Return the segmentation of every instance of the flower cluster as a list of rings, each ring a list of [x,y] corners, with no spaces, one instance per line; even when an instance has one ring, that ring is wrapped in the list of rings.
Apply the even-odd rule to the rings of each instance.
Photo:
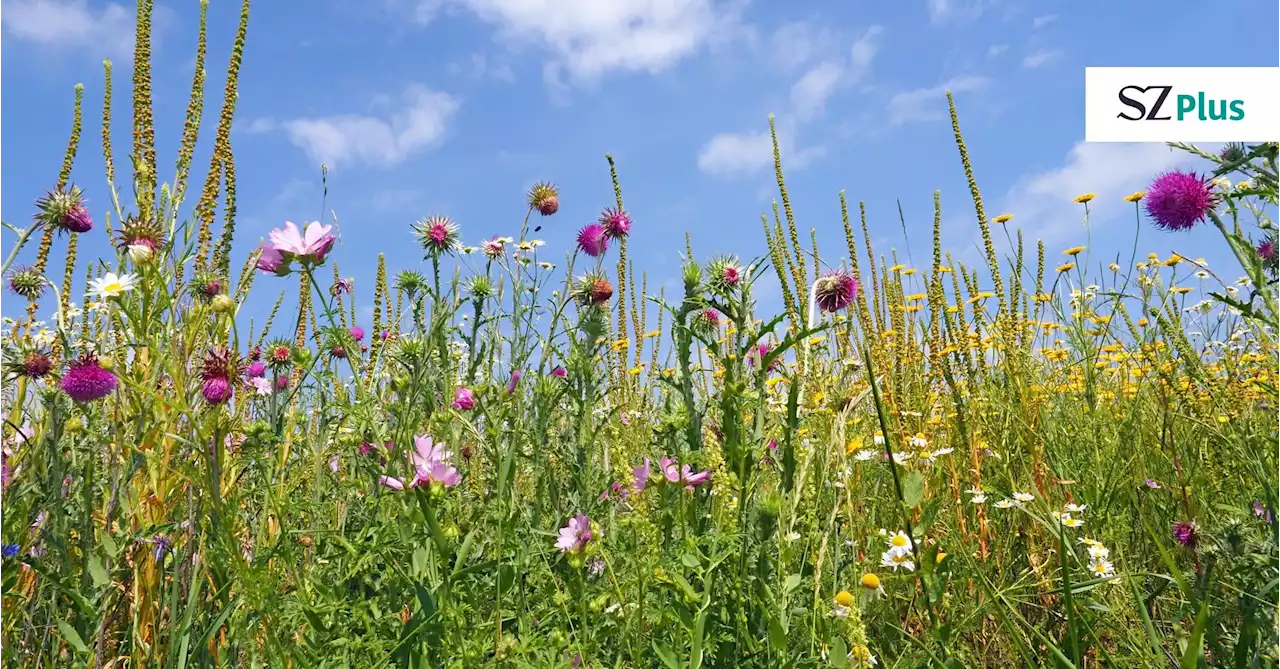
[[[899,531],[888,535],[886,541],[886,548],[881,557],[881,565],[892,569],[896,572],[899,567],[909,572],[914,571],[915,567],[913,556],[914,543],[906,533]],[[881,530],[882,534],[887,534],[886,530]]]

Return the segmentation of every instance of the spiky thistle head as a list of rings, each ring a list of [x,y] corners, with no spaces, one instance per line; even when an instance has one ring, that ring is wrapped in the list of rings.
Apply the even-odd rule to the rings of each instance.
[[[475,275],[468,280],[466,287],[468,293],[472,299],[481,300],[491,297],[493,293],[492,283],[487,275]]]
[[[157,221],[147,217],[130,216],[124,222],[117,238],[117,245],[128,253],[129,257],[137,264],[144,264],[157,255],[165,245],[165,232],[163,226]]]
[[[218,273],[212,269],[203,269],[198,271],[192,280],[192,286],[197,296],[206,302],[225,292],[227,284],[224,278]]]
[[[530,190],[527,195],[528,206],[536,210],[543,216],[549,216],[555,214],[558,210],[559,205],[558,196],[558,189],[552,184],[548,182],[537,182]]]
[[[708,334],[717,330],[721,323],[722,316],[718,311],[712,308],[704,308],[694,313],[689,326],[696,332],[703,334]]]
[[[201,378],[206,381],[216,378],[220,378],[229,381],[239,379],[243,371],[241,361],[237,351],[223,346],[215,346],[210,348],[204,357],[201,364]]]
[[[1193,172],[1171,171],[1158,176],[1151,184],[1143,201],[1147,213],[1158,227],[1171,231],[1181,231],[1186,230],[1205,220],[1206,216],[1217,206],[1219,195],[1215,193],[1211,182]]]
[[[579,231],[577,238],[577,246],[580,251],[591,257],[600,257],[608,250],[609,238],[604,227],[596,222],[585,226]]]
[[[42,351],[31,350],[24,355],[21,368],[21,375],[30,379],[37,379],[45,376],[52,370],[52,362],[48,354]]]
[[[31,301],[39,300],[44,294],[47,283],[41,273],[31,266],[22,266],[11,271],[8,281],[8,287],[10,291]]]
[[[856,298],[859,288],[857,280],[844,269],[840,268],[827,273],[816,281],[814,285],[814,295],[818,306],[823,312],[832,313],[845,309]]]
[[[118,379],[112,371],[103,367],[96,357],[87,354],[71,362],[61,380],[60,387],[72,400],[82,403],[91,402],[105,397],[115,390],[118,384]]]
[[[1263,264],[1264,269],[1273,275],[1277,274],[1277,269],[1280,264],[1280,247],[1277,246],[1277,238],[1273,235],[1269,234],[1260,241],[1256,247],[1256,251]]]
[[[584,276],[579,279],[574,293],[580,304],[587,306],[599,306],[607,303],[613,297],[614,289],[610,282],[603,274],[592,273]]]
[[[713,291],[722,294],[728,294],[739,287],[745,276],[745,271],[735,256],[719,256],[711,261],[708,265],[708,284]]]
[[[269,343],[266,348],[266,358],[268,365],[276,369],[286,368],[291,364],[293,355],[293,345],[291,341],[283,338],[276,338]]]
[[[429,255],[436,256],[452,254],[460,248],[460,239],[459,226],[446,216],[434,215],[413,224],[412,228],[420,243]]]
[[[411,299],[416,295],[424,291],[427,285],[427,281],[424,275],[416,271],[409,270],[399,272],[393,286],[398,291],[406,294]]]
[[[84,233],[92,230],[92,219],[84,203],[82,191],[76,186],[54,188],[36,202],[37,208],[36,220],[42,224],[65,232]]]
[[[1219,156],[1222,163],[1229,165],[1237,163],[1243,160],[1247,154],[1245,144],[1233,142],[1225,145],[1220,151]]]
[[[606,208],[600,216],[598,222],[608,237],[612,239],[619,240],[625,239],[629,235],[631,227],[631,220],[629,214],[620,208]]]

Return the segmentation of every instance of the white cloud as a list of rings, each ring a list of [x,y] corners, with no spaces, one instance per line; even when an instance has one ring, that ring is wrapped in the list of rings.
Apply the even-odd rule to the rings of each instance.
[[[398,164],[415,154],[437,145],[444,137],[447,126],[461,104],[455,96],[412,85],[404,96],[404,106],[394,110],[386,117],[349,114],[315,118],[302,118],[286,121],[282,125],[292,142],[307,153],[312,160],[323,163],[332,168],[341,163],[362,163],[375,166],[388,167]]]
[[[799,120],[803,121],[811,119],[822,111],[828,98],[835,89],[841,78],[845,73],[845,68],[837,62],[825,61],[809,69],[793,86],[790,93],[791,103]]]
[[[1051,63],[1062,57],[1062,51],[1054,49],[1040,49],[1026,56],[1022,61],[1021,66],[1025,69],[1035,69]]]
[[[940,23],[950,20],[972,20],[977,18],[994,4],[996,0],[928,0],[926,5],[931,23]]]
[[[787,72],[807,63],[815,54],[824,51],[832,40],[830,30],[825,27],[818,27],[809,22],[799,21],[785,24],[777,29],[770,39],[769,59]]]
[[[1131,213],[1133,205],[1122,201],[1125,195],[1144,188],[1153,176],[1163,171],[1194,162],[1194,156],[1158,143],[1093,143],[1079,142],[1072,147],[1062,166],[1048,171],[1026,176],[1018,180],[1003,200],[1001,210],[991,215],[1006,212],[1016,215],[1015,221],[1026,221],[1033,237],[1051,241],[1079,231],[1083,210],[1072,199],[1083,193],[1092,192],[1097,196],[1090,204],[1090,218],[1094,225],[1101,225],[1120,214]]]
[[[0,23],[5,31],[17,39],[49,47],[78,47],[91,49],[95,55],[117,58],[127,57],[133,48],[135,12],[113,2],[98,10],[90,8],[86,0],[7,0],[0,15]]]
[[[1033,18],[1032,27],[1033,30],[1041,28],[1057,20],[1059,15],[1053,14],[1049,14]]]
[[[267,117],[257,117],[245,122],[236,122],[233,126],[233,130],[247,134],[262,134],[271,132],[276,129],[277,125],[274,119]]]
[[[707,173],[727,177],[745,176],[762,170],[773,163],[773,147],[769,132],[765,130],[757,132],[733,133],[720,133],[711,138],[699,152],[697,160],[700,170]],[[790,135],[779,129],[780,150],[788,166],[795,169],[803,168],[813,160],[822,156],[824,152],[823,147],[810,147],[790,153],[791,144]]]
[[[469,58],[455,61],[449,64],[448,69],[450,74],[464,76],[478,81],[492,80],[504,83],[513,83],[515,79],[515,74],[512,68],[504,59],[490,56],[480,53],[474,53]]]
[[[884,32],[884,27],[880,25],[871,25],[860,38],[853,43],[850,50],[850,69],[855,79],[860,79],[867,73],[873,60],[879,49],[879,38]]]
[[[560,71],[566,71],[572,79],[591,80],[613,70],[659,72],[695,52],[706,44],[731,35],[737,26],[740,4],[710,0],[488,0],[426,0],[417,5],[417,19],[422,22],[431,20],[442,5],[466,9],[483,21],[498,26],[502,42],[523,42],[541,45],[553,54],[547,70],[547,80],[558,80]]]
[[[945,115],[945,94],[948,90],[954,93],[980,89],[988,85],[989,80],[979,76],[955,77],[933,87],[917,89],[896,94],[890,100],[887,106],[889,124],[894,126],[912,122],[926,122],[942,119]]]
[[[1006,44],[998,44],[989,46],[987,53],[988,58],[994,58],[999,56],[1008,50],[1009,46]]]

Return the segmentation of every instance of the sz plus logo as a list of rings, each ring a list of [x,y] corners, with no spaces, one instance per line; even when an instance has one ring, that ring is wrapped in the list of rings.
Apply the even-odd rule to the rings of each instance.
[[[1280,68],[1085,68],[1085,140],[1092,142],[1263,142],[1280,140]]]
[[[1205,90],[1194,93],[1173,93],[1174,87],[1169,85],[1147,86],[1128,85],[1118,91],[1119,102],[1128,109],[1120,112],[1117,117],[1130,121],[1166,121],[1173,120],[1182,121],[1193,117],[1201,121],[1242,121],[1245,117],[1245,102],[1241,99],[1230,100],[1207,97]],[[1170,114],[1169,106],[1175,108]]]

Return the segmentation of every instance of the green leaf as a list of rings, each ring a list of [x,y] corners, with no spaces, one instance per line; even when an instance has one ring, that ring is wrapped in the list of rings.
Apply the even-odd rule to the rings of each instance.
[[[108,555],[113,556],[117,555],[119,551],[118,545],[109,532],[104,531],[101,536],[100,540]]]
[[[691,569],[697,569],[700,565],[700,561],[696,556],[689,553],[684,553],[681,557],[681,561],[683,565]]]
[[[57,625],[64,639],[77,651],[81,653],[88,653],[89,649],[79,634],[73,626],[65,621],[59,620]]]
[[[677,659],[674,653],[669,647],[660,644],[655,640],[651,642],[656,655],[661,659],[665,666],[671,669],[681,669],[681,664]]]
[[[101,587],[110,583],[110,578],[107,572],[101,557],[95,553],[90,558],[88,562],[88,570],[95,585]]]
[[[1205,633],[1209,620],[1209,601],[1206,597],[1201,603],[1190,638],[1187,643],[1186,650],[1180,662],[1181,669],[1196,669],[1203,654],[1203,642]]]
[[[829,660],[830,666],[842,669],[849,666],[849,651],[846,643],[843,638],[837,636],[832,639],[830,643]]]
[[[769,639],[770,643],[776,651],[783,652],[787,648],[788,642],[788,637],[787,632],[780,617],[776,616],[770,616],[769,621]]]
[[[911,471],[905,478],[903,482],[903,503],[910,508],[917,506],[923,498],[924,494],[924,477],[922,473],[918,471]]]
[[[795,590],[800,584],[803,577],[799,574],[791,574],[786,579],[783,590],[784,590],[784,598]]]

